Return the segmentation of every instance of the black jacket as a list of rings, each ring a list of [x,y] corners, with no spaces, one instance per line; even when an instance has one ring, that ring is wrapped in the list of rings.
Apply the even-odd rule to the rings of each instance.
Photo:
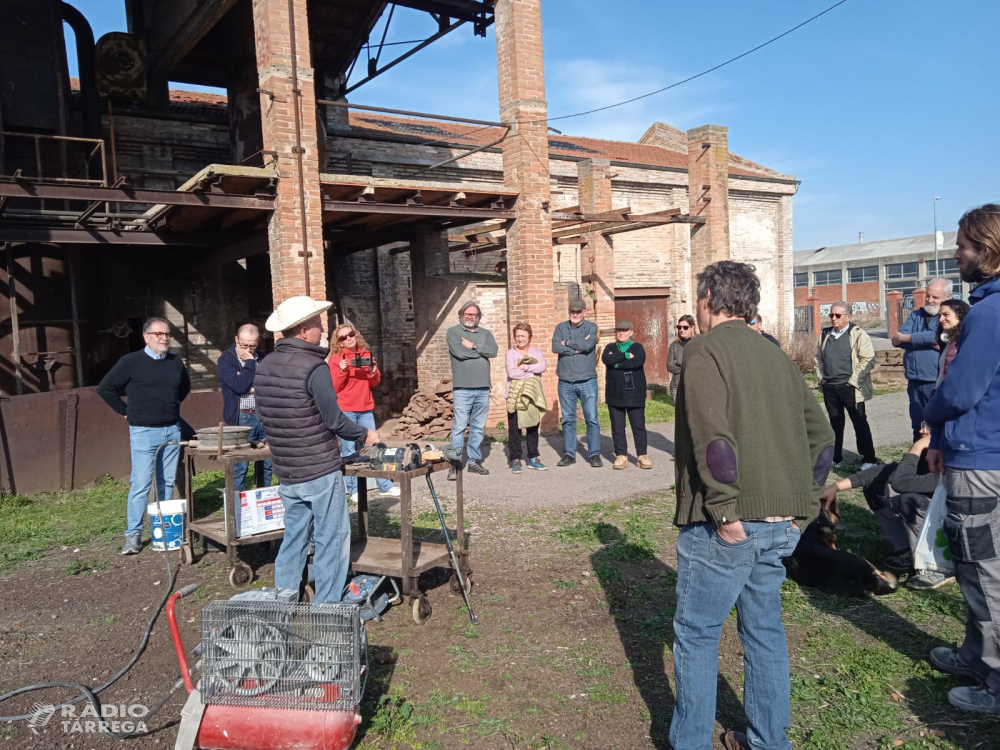
[[[234,343],[230,348],[224,351],[217,361],[218,376],[223,397],[223,420],[230,425],[239,425],[240,397],[248,392],[253,388],[256,369],[263,357],[262,353],[256,352],[254,358],[244,363],[239,358],[236,352],[236,347]]]
[[[291,484],[312,480],[339,470],[342,466],[338,435],[354,442],[364,437],[366,431],[346,418],[337,406],[329,368],[325,361],[327,350],[296,338],[282,338],[277,342],[275,350],[256,368],[255,391],[259,417],[265,428],[271,450],[274,471],[282,483]]]
[[[646,380],[644,369],[646,354],[641,344],[634,341],[628,351],[633,356],[629,359],[620,351],[616,341],[605,346],[602,356],[602,361],[607,368],[605,400],[608,405],[623,408],[644,407],[646,398]],[[626,387],[631,380],[631,388]]]

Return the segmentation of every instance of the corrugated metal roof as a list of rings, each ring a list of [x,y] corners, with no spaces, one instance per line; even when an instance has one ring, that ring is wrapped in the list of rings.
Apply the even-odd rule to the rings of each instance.
[[[793,265],[795,269],[816,267],[825,265],[879,260],[885,258],[903,256],[914,256],[914,258],[934,258],[934,239],[932,234],[919,236],[827,247],[793,252]],[[938,253],[941,259],[952,257],[956,248],[957,230],[943,233],[944,240],[943,249]]]

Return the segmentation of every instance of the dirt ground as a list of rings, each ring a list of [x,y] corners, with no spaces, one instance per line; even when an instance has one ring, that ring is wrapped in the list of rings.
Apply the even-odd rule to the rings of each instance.
[[[473,603],[481,623],[471,627],[461,597],[450,592],[446,573],[433,571],[420,580],[434,608],[432,619],[418,627],[406,605],[390,609],[383,622],[368,624],[373,668],[355,748],[665,748],[674,695],[671,649],[676,556],[672,496],[667,491],[653,496],[566,508],[519,510],[474,504],[468,509],[474,582]],[[952,680],[930,673],[922,659],[928,647],[959,636],[962,614],[953,592],[934,599],[900,599],[903,618],[880,601],[840,600],[787,585],[783,595],[793,669],[793,736],[797,747],[829,748],[936,747],[997,747],[998,725],[957,721],[943,697]],[[146,549],[139,557],[121,558],[115,539],[51,552],[41,560],[0,575],[4,603],[0,615],[0,692],[28,683],[68,680],[98,685],[135,654],[148,618],[162,597],[168,579],[162,555]],[[148,650],[133,670],[101,696],[106,703],[154,705],[180,676],[164,616],[156,623]],[[202,589],[178,605],[182,633],[189,650],[198,642],[200,609],[210,600],[231,596],[224,555],[212,551],[179,572],[178,587],[197,582]],[[121,743],[93,734],[67,732],[58,715],[35,735],[24,721],[0,726],[0,749],[28,747],[80,750],[120,747]],[[733,616],[725,625],[721,648],[717,730],[742,727],[742,654]],[[126,744],[139,750],[173,747],[184,690],[179,690],[149,724],[150,733]],[[273,584],[273,550],[261,545],[248,554],[259,586]],[[417,501],[414,535],[434,542],[442,538],[430,505]],[[372,534],[398,537],[398,520],[391,505],[373,509]],[[56,702],[72,694],[55,690],[3,703],[3,714],[29,712],[36,700]],[[892,684],[897,672],[917,675],[908,683]]]

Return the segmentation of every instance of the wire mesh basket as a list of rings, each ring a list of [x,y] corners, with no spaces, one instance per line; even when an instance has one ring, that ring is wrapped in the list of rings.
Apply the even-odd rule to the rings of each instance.
[[[271,601],[214,601],[202,610],[202,642],[204,649],[200,691],[205,704],[314,710],[352,710],[361,702],[361,676],[367,666],[362,644],[362,628],[358,606],[351,604],[302,604]]]

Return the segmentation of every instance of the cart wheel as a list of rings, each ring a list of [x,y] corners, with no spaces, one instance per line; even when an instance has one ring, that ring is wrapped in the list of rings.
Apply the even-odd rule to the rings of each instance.
[[[190,544],[185,544],[180,547],[181,557],[181,564],[186,566],[193,564],[194,560],[193,546]]]
[[[450,588],[453,594],[461,594],[461,589],[457,575],[453,573],[449,579]],[[470,573],[463,576],[467,591],[470,595],[474,585],[474,581]]]
[[[415,623],[421,625],[428,621],[432,614],[432,606],[427,596],[421,595],[414,600],[412,607],[412,616]]]
[[[235,588],[242,588],[251,582],[253,578],[253,572],[249,565],[242,563],[237,563],[231,570],[229,576],[229,582]]]
[[[303,603],[309,603],[313,601],[315,594],[314,588],[312,584],[306,584],[303,589],[302,596],[301,594],[300,601]]]

